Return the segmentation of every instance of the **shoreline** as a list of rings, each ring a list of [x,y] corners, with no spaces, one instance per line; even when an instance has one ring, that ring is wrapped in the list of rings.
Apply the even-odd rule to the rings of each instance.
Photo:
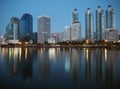
[[[120,46],[115,46],[111,45],[107,46],[103,46],[99,45],[101,46],[95,45],[35,45],[31,44],[33,45],[0,45],[1,48],[120,48]]]

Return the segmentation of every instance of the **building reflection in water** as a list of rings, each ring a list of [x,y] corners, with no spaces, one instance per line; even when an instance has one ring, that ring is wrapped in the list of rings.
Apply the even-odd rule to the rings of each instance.
[[[37,60],[38,64],[38,72],[39,78],[49,78],[50,76],[50,65],[49,54],[49,50],[50,49],[46,48],[41,49],[41,47],[39,51],[38,49],[38,62]],[[54,51],[53,50],[53,52],[54,52]],[[53,55],[54,55],[54,54],[53,53]]]
[[[78,80],[79,74],[79,63],[78,54],[77,50],[72,49],[71,56],[71,65],[72,79],[74,80]]]
[[[68,82],[68,81],[72,81],[73,85],[74,88],[78,87],[83,86],[86,88],[91,87],[90,85],[98,85],[98,87],[103,88],[109,88],[111,87],[116,88],[117,85],[118,87],[120,82],[119,78],[120,80],[119,74],[120,76],[120,52],[119,50],[103,49],[92,49],[64,48],[18,48],[1,48],[0,51],[0,61],[1,63],[5,63],[9,72],[13,77],[20,76],[25,80],[30,81],[30,80],[33,81],[32,79],[37,77],[39,80],[46,79],[50,79],[57,80],[55,79],[62,80]],[[106,85],[106,87],[101,87],[101,85]]]
[[[56,54],[57,56],[56,52],[58,50],[54,48],[50,48],[49,51],[49,59],[55,63],[56,63]]]
[[[85,52],[85,62],[86,60],[85,64],[86,74],[85,72],[86,76],[86,79],[91,81],[92,83],[91,79],[92,81],[94,78],[94,68],[95,70],[94,63],[94,52],[95,54],[94,50],[88,49],[86,49]]]
[[[107,84],[109,86],[115,87],[115,81],[116,81],[115,77],[116,73],[116,69],[117,69],[115,65],[116,65],[117,61],[115,60],[119,59],[117,55],[118,55],[118,52],[116,50],[102,49],[98,49],[92,50],[94,49],[90,50],[92,49],[86,49],[85,51],[85,55],[86,65],[85,63],[86,69],[86,78],[89,83],[99,83],[100,85],[105,84]]]
[[[70,59],[71,52],[71,48],[67,50],[65,54],[66,54],[65,57],[65,73],[70,73],[71,63],[71,57]]]
[[[29,81],[32,77],[33,71],[32,69],[33,65],[33,56],[34,54],[32,49],[28,48],[24,48],[23,50],[22,48],[22,58],[21,56],[22,60],[21,58],[22,62],[21,65],[22,75],[24,79]]]
[[[16,76],[20,74],[22,75],[25,80],[27,80],[31,79],[32,75],[32,69],[33,59],[34,55],[33,57],[34,54],[32,49],[26,48],[8,48],[8,54],[5,50],[3,53],[4,57],[5,60],[6,58],[6,62],[9,69],[9,73],[10,72],[12,76]],[[3,48],[2,50],[4,50]]]

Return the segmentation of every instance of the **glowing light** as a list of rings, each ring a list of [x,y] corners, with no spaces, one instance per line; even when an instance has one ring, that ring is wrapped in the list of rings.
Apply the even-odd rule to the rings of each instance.
[[[18,54],[18,49],[16,48],[14,48],[14,59],[16,59],[16,57]]]
[[[105,49],[105,61],[107,61],[107,49]]]
[[[11,59],[12,55],[12,49],[10,47],[9,52],[9,59]]]
[[[30,44],[27,42],[25,42],[25,44]]]
[[[42,61],[42,58],[43,48],[40,48],[40,57]]]
[[[86,59],[88,63],[88,49],[86,49]]]
[[[56,60],[56,57],[55,52],[55,48],[50,48],[49,51],[49,55],[50,59],[53,59],[55,64]]]
[[[17,43],[20,44],[22,44],[22,42]]]
[[[89,42],[89,40],[86,40],[86,44],[90,43]]]
[[[19,60],[20,58],[19,62],[21,62],[22,50],[23,49],[19,48]]]
[[[108,42],[109,41],[105,39],[104,42]]]

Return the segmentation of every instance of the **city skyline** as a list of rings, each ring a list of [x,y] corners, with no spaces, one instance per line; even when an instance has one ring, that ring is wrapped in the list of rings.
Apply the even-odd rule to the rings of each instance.
[[[63,31],[65,26],[70,26],[71,24],[71,14],[74,8],[78,9],[79,15],[79,21],[81,22],[82,28],[81,27],[82,31],[81,33],[82,37],[85,37],[85,18],[84,13],[85,15],[86,8],[91,8],[92,12],[93,10],[94,24],[94,31],[96,30],[95,23],[95,11],[96,11],[98,6],[101,6],[103,10],[107,10],[108,5],[112,5],[112,7],[116,10],[116,14],[117,22],[116,20],[118,30],[120,29],[119,22],[119,18],[117,17],[120,17],[119,10],[119,5],[118,0],[116,0],[116,2],[113,0],[105,1],[93,0],[89,3],[86,2],[88,2],[88,0],[80,1],[73,1],[75,0],[67,1],[57,1],[53,0],[51,1],[47,1],[47,4],[46,1],[29,1],[29,4],[27,4],[28,2],[28,0],[24,1],[25,0],[22,0],[19,2],[15,0],[13,0],[10,2],[6,0],[7,1],[1,1],[0,9],[1,13],[0,20],[0,35],[3,35],[5,33],[5,29],[8,23],[9,23],[9,19],[14,16],[19,18],[25,13],[30,13],[33,17],[33,31],[36,32],[37,32],[37,17],[41,15],[45,15],[50,17],[51,19],[51,32],[59,32]],[[82,4],[84,3],[88,3],[86,4]]]

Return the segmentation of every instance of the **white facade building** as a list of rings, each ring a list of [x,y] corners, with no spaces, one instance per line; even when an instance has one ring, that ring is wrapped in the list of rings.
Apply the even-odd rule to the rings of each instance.
[[[81,41],[81,28],[80,23],[74,23],[73,25],[72,23],[71,30],[71,41]]]
[[[59,35],[59,40],[60,42],[65,41],[65,32],[60,32]]]
[[[110,41],[118,41],[118,30],[115,28],[107,28],[105,31],[105,40]]]
[[[67,41],[71,41],[71,27],[69,26],[65,26],[65,36],[66,34],[65,39]]]
[[[50,37],[50,17],[46,16],[39,16],[37,21],[38,27],[38,32],[37,39],[37,43],[41,43],[48,42],[48,40]]]

